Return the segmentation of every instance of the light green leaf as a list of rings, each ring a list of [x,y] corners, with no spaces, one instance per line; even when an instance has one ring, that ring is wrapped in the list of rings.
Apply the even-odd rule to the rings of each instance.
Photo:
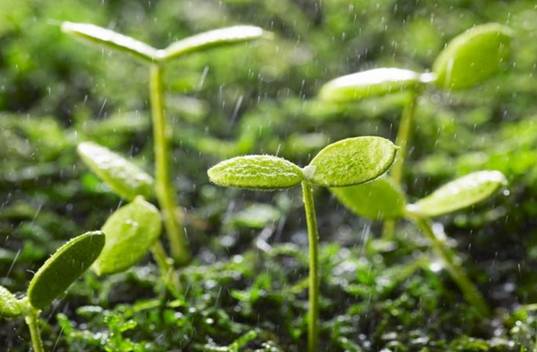
[[[475,204],[489,197],[507,183],[505,176],[500,171],[479,171],[467,175],[450,182],[442,186],[430,195],[407,207],[409,212],[428,217],[432,217],[449,213]]]
[[[102,228],[106,238],[106,244],[101,254],[92,267],[95,272],[100,275],[116,273],[123,271],[134,265],[144,256],[159,237],[161,232],[161,217],[157,208],[143,199],[142,197],[137,197],[134,201],[119,209],[110,216]]]
[[[32,306],[38,309],[43,309],[50,305],[54,299],[63,294],[71,284],[87,270],[99,255],[105,243],[105,237],[103,233],[99,231],[89,232],[72,239],[57,250],[41,267],[34,276],[29,285],[28,292],[29,301]]]
[[[436,75],[436,84],[444,89],[455,90],[467,88],[475,86],[496,74],[502,67],[508,59],[511,51],[510,45],[513,34],[512,30],[508,27],[494,23],[474,27],[466,31],[453,39],[445,49],[440,53],[433,66],[433,70]]]
[[[171,44],[165,49],[158,51],[159,60],[168,61],[190,53],[202,51],[215,47],[226,46],[251,41],[268,35],[262,28],[248,25],[238,25],[230,27],[213,30],[202,33],[183,39]]]
[[[319,185],[330,187],[350,186],[366,182],[376,178],[386,172],[393,162],[396,154],[397,147],[390,141],[384,138],[371,136],[344,139],[329,145],[320,151],[304,170],[304,175],[313,182]]]
[[[431,80],[431,75],[426,73],[422,74],[410,70],[395,68],[379,68],[342,76],[326,83],[321,89],[319,97],[323,100],[333,102],[349,102],[371,97],[380,96],[392,93],[415,90],[420,89],[423,85]]]
[[[256,189],[275,189],[292,187],[300,183],[303,179],[302,170],[294,164],[282,158],[268,155],[247,155],[226,160],[219,163],[208,170],[208,174],[210,181],[220,186]]]
[[[267,204],[253,204],[242,210],[234,215],[231,220],[234,225],[242,227],[255,228],[259,229],[263,228],[269,224],[277,221],[282,215],[279,209]]]
[[[0,285],[0,317],[14,317],[22,314],[22,308],[20,303],[18,299],[8,290],[4,287]]]
[[[104,147],[92,142],[83,142],[78,145],[77,151],[86,165],[98,176],[116,193],[126,199],[131,200],[140,195],[150,199],[153,194],[153,178],[137,166],[126,160],[126,159]]]
[[[154,48],[142,42],[114,31],[91,24],[85,23],[81,23],[63,22],[61,27],[62,31],[81,39],[115,50],[128,53],[139,59],[150,62],[155,61],[157,54],[157,50]]]
[[[406,200],[403,192],[390,178],[382,177],[366,183],[348,187],[331,188],[331,191],[342,204],[357,215],[365,217],[374,220],[379,220],[400,218],[405,215]]]

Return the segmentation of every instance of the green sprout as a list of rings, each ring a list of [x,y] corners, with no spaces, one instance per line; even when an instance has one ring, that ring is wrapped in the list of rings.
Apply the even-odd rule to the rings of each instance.
[[[431,73],[420,73],[409,70],[396,68],[379,68],[339,77],[325,84],[321,89],[319,95],[322,100],[337,103],[348,103],[371,97],[376,97],[393,93],[406,92],[408,96],[401,117],[396,140],[396,144],[401,148],[391,170],[391,176],[398,186],[402,186],[405,160],[409,149],[418,99],[427,86],[434,85],[440,89],[448,91],[455,91],[474,87],[498,73],[505,65],[510,54],[510,44],[513,34],[511,28],[495,23],[491,23],[473,27],[453,39],[439,55],[433,65]],[[388,238],[393,236],[395,223],[391,221],[386,221],[384,231],[384,235]]]
[[[313,158],[308,166],[301,168],[293,163],[282,158],[268,155],[255,155],[241,156],[226,160],[219,163],[208,170],[208,174],[210,181],[220,186],[264,190],[270,190],[283,189],[301,185],[307,226],[309,249],[309,303],[307,320],[308,326],[308,352],[317,351],[318,339],[319,291],[319,274],[318,243],[319,237],[313,193],[313,186],[336,187],[342,187],[356,185],[372,180],[385,173],[394,161],[397,148],[392,142],[383,138],[366,136],[344,139],[325,147]]]
[[[99,255],[105,244],[105,235],[99,231],[85,233],[72,239],[60,247],[40,268],[35,274],[30,282],[25,296],[20,299],[4,287],[0,286],[0,316],[9,318],[24,317],[30,331],[32,347],[34,352],[44,352],[39,326],[39,315],[42,310],[50,306],[53,301],[64,293],[74,281],[80,277],[92,264]]]
[[[106,275],[118,273],[128,269],[144,257],[147,252],[151,251],[160,271],[163,282],[173,294],[179,294],[179,283],[173,267],[173,260],[168,257],[159,238],[162,230],[162,217],[157,208],[145,200],[154,197],[154,183],[153,178],[136,165],[104,147],[92,142],[83,142],[78,145],[77,150],[81,158],[88,167],[108,185],[113,192],[131,202],[117,210],[109,217],[102,228],[107,238],[107,242],[101,254],[92,268],[98,275]]]
[[[430,242],[432,248],[438,256],[467,301],[476,308],[479,313],[485,316],[489,316],[489,308],[479,291],[468,277],[461,265],[457,254],[450,249],[443,234],[435,232],[430,220],[435,217],[451,213],[471,206],[488,198],[506,184],[506,179],[500,171],[477,171],[443,185],[431,194],[411,204],[407,203],[406,196],[399,186],[390,178],[381,178],[365,184],[342,188],[332,188],[331,190],[338,200],[354,213],[373,220],[406,219],[413,221]]]
[[[160,206],[172,256],[176,265],[186,265],[190,260],[190,252],[181,219],[177,215],[178,204],[172,182],[171,174],[169,136],[171,135],[165,112],[164,84],[163,71],[165,64],[175,59],[180,58],[188,54],[200,52],[216,47],[225,46],[251,41],[268,35],[263,29],[253,26],[241,25],[209,31],[186,38],[173,43],[164,49],[157,49],[135,39],[92,24],[64,22],[61,27],[64,32],[89,42],[133,56],[148,65],[150,69],[150,82],[149,86],[153,125],[153,137],[155,160],[155,188],[156,197]],[[119,189],[118,194],[123,195]]]

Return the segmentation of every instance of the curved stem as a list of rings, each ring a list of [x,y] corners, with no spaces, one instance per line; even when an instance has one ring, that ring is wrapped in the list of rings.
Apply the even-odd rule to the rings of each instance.
[[[405,161],[407,156],[411,138],[417,102],[420,94],[416,91],[410,92],[410,94],[402,112],[398,133],[396,139],[396,144],[399,148],[396,158],[391,168],[391,176],[397,185],[401,186],[404,170]],[[395,229],[396,220],[388,220],[384,222],[383,233],[383,237],[386,239],[392,239]]]
[[[157,241],[153,246],[151,250],[154,258],[159,268],[162,279],[165,285],[176,298],[180,291],[180,285],[175,271],[173,267],[173,260],[167,257],[167,255],[160,241]]]
[[[44,352],[43,344],[38,324],[38,311],[32,308],[30,308],[28,313],[25,318],[25,321],[29,328],[30,334],[31,336],[32,348],[34,352]]]
[[[303,200],[307,224],[309,248],[309,304],[307,321],[308,325],[308,352],[316,352],[318,343],[318,327],[319,305],[319,274],[318,269],[319,265],[318,252],[318,240],[319,238],[314,200],[312,192],[312,186],[303,180],[302,185]]]
[[[170,130],[167,124],[165,113],[165,104],[163,87],[162,68],[159,64],[152,64],[150,71],[150,96],[152,112],[154,143],[155,162],[156,194],[162,213],[167,235],[169,240],[172,256],[178,265],[185,265],[190,259],[190,255],[183,226],[177,216],[176,211],[178,206],[171,178],[170,167],[170,155],[169,140]]]
[[[457,255],[447,245],[443,239],[439,238],[433,229],[429,221],[422,218],[415,219],[418,226],[423,233],[430,241],[433,249],[441,259],[445,267],[462,292],[466,300],[478,310],[480,314],[487,316],[491,314],[488,306],[480,292],[467,276],[464,270],[459,264],[460,261]]]

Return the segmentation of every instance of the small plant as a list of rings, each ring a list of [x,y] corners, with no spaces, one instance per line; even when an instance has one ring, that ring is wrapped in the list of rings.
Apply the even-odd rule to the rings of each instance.
[[[67,33],[90,42],[131,55],[148,65],[150,69],[150,99],[152,110],[154,151],[155,157],[155,194],[160,206],[172,256],[176,265],[184,265],[190,261],[190,253],[182,222],[177,215],[178,204],[172,182],[171,175],[169,138],[170,132],[165,113],[163,69],[166,63],[189,54],[204,51],[212,48],[246,42],[260,38],[266,34],[261,28],[253,26],[236,26],[210,31],[180,40],[163,49],[157,49],[135,39],[92,24],[64,22],[61,29]]]
[[[440,187],[430,195],[419,200],[412,204],[407,204],[406,196],[399,186],[390,178],[381,178],[366,184],[342,188],[335,188],[331,189],[334,195],[348,208],[356,214],[374,220],[398,219],[405,218],[414,222],[429,241],[433,249],[442,261],[445,267],[462,292],[466,300],[477,309],[479,313],[485,316],[489,315],[489,308],[481,294],[466,274],[460,263],[460,259],[448,246],[443,235],[434,231],[431,222],[432,218],[450,213],[473,205],[489,197],[507,183],[503,174],[498,171],[478,171],[459,178]]]
[[[318,340],[319,290],[318,257],[318,233],[316,213],[314,204],[313,189],[315,185],[327,187],[342,187],[360,184],[371,180],[386,172],[393,162],[396,154],[397,149],[393,143],[383,138],[377,137],[356,137],[342,140],[327,146],[314,157],[308,166],[301,168],[293,163],[282,158],[268,155],[251,155],[237,157],[223,161],[208,170],[209,181],[221,186],[266,190],[283,189],[301,185],[307,225],[309,248],[309,304],[307,321],[308,325],[308,352],[317,351]]]
[[[32,347],[35,352],[44,352],[39,326],[39,315],[42,310],[48,308],[53,301],[64,293],[72,283],[84,273],[92,264],[99,255],[105,244],[105,236],[101,231],[86,233],[72,239],[59,248],[41,267],[30,281],[26,295],[22,298],[18,298],[6,288],[0,286],[0,316],[11,318],[23,316],[30,331]]]
[[[432,73],[420,73],[409,70],[396,68],[380,68],[352,74],[337,78],[325,84],[320,91],[320,98],[325,101],[344,103],[356,101],[367,98],[402,92],[408,93],[408,97],[403,110],[395,143],[401,148],[391,170],[391,176],[397,185],[402,185],[405,161],[410,146],[416,108],[420,96],[425,88],[432,84],[445,91],[455,91],[474,87],[498,73],[507,61],[510,54],[510,43],[513,34],[511,28],[495,23],[473,27],[452,40],[433,62]],[[393,236],[394,221],[385,222],[384,235],[389,238]]]
[[[84,142],[79,144],[77,149],[80,156],[87,166],[108,185],[113,192],[131,202],[115,211],[107,220],[102,229],[107,238],[106,244],[101,254],[92,268],[99,275],[107,275],[124,271],[137,263],[150,249],[159,268],[163,282],[172,293],[177,294],[179,289],[179,284],[173,269],[173,261],[168,257],[159,239],[162,230],[161,221],[161,215],[157,208],[143,198],[151,199],[154,194],[154,179],[137,166],[115,153],[106,148],[91,142]]]

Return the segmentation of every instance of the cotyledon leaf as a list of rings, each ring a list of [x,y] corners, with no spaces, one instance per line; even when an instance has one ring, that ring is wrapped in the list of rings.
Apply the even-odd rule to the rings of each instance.
[[[61,27],[62,31],[81,39],[115,50],[128,53],[142,60],[150,62],[155,61],[157,57],[157,50],[154,48],[142,42],[114,31],[91,24],[85,23],[64,22]]]
[[[246,25],[238,25],[230,27],[207,31],[178,41],[169,45],[166,49],[158,50],[158,54],[159,60],[166,61],[182,56],[189,53],[201,51],[215,47],[237,44],[257,39],[268,35],[261,27]]]
[[[28,293],[28,298],[31,305],[38,309],[43,309],[50,305],[52,301],[64,293],[70,285],[88,269],[99,255],[105,243],[105,236],[100,230],[83,234],[72,239],[60,247],[41,267],[36,273],[29,284]]]
[[[110,274],[123,271],[134,265],[144,256],[159,237],[161,232],[161,217],[157,208],[143,199],[142,197],[137,197],[134,201],[120,208],[110,216],[102,228],[106,238],[106,244],[99,257],[95,262],[92,268],[98,275]]]
[[[121,156],[104,147],[92,142],[83,142],[78,145],[77,151],[86,165],[116,193],[123,198],[130,200],[134,199],[136,196],[141,195],[147,198],[151,198],[153,194],[153,178],[137,166],[133,164]]]
[[[405,213],[406,201],[405,196],[401,189],[396,185],[394,181],[386,177],[382,177],[372,181],[354,186],[331,188],[330,190],[340,202],[357,215],[361,216],[374,220],[379,220],[399,218],[404,217]]]
[[[506,62],[510,54],[510,43],[514,32],[508,27],[496,23],[492,23],[474,27],[466,31],[453,39],[437,58],[433,66],[433,71],[436,75],[436,84],[444,89],[457,90],[472,87],[491,77],[499,71]]]
[[[2,286],[0,286],[0,317],[14,317],[19,315],[22,313],[22,309],[21,305],[19,301],[9,290]]]
[[[431,194],[415,203],[408,206],[408,210],[421,216],[432,217],[449,213],[475,204],[489,197],[507,183],[505,176],[500,171],[480,171],[469,174],[448,183],[442,186]]]
[[[393,162],[396,154],[397,147],[390,141],[381,137],[366,136],[344,139],[327,146],[318,153],[303,171],[306,178],[316,184],[328,187],[337,187],[354,185],[366,182],[376,178],[386,172]]]
[[[294,164],[282,158],[268,155],[248,155],[237,157],[223,161],[212,167],[208,170],[208,174],[210,181],[218,185],[228,187],[235,187],[255,189],[275,189],[292,187],[300,183],[303,179],[303,174],[301,168]]]
[[[342,76],[334,79],[326,83],[321,89],[319,95],[322,100],[341,103],[354,101],[376,96],[380,96],[392,93],[414,90],[421,88],[425,84],[432,80],[432,76],[427,73],[418,73],[410,70],[395,68],[378,68]]]

